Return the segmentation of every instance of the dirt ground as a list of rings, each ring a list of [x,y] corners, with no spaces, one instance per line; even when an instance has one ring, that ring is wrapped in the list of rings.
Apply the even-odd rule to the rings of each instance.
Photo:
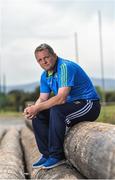
[[[24,117],[20,117],[6,116],[0,116],[0,126],[4,126],[9,127],[13,126],[20,127],[25,126],[25,121]]]

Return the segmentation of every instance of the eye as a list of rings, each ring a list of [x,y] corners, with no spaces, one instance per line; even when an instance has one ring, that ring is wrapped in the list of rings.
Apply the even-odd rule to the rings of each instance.
[[[46,60],[50,58],[50,56],[46,56],[45,59]]]

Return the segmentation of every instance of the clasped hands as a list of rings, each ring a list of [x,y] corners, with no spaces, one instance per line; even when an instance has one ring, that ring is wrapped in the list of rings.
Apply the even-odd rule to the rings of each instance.
[[[24,113],[23,113],[25,118],[28,119],[34,119],[32,118],[36,117],[37,112],[38,114],[38,109],[37,105],[30,105],[24,109]]]

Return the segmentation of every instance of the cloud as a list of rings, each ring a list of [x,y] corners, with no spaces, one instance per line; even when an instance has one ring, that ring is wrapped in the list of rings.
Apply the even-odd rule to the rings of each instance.
[[[36,65],[35,60],[33,53],[35,48],[40,44],[44,42],[51,44],[54,48],[58,55],[67,58],[75,59],[74,34],[75,30],[78,34],[78,47],[80,59],[80,63],[86,70],[91,76],[100,76],[100,65],[99,42],[98,15],[97,11],[101,9],[102,19],[103,43],[106,73],[106,77],[107,76],[113,77],[112,73],[114,72],[113,68],[114,66],[111,67],[112,62],[114,63],[115,59],[114,54],[115,54],[113,42],[114,34],[115,27],[114,26],[115,21],[114,10],[114,1],[101,1],[85,0],[77,1],[79,0],[72,1],[62,0],[64,1],[56,0],[17,0],[2,0],[2,5],[0,9],[1,17],[0,32],[0,36],[2,40],[0,45],[2,57],[2,71],[7,74],[7,82],[10,84],[23,83],[36,80],[40,77],[41,69]],[[111,69],[107,68],[107,65]]]

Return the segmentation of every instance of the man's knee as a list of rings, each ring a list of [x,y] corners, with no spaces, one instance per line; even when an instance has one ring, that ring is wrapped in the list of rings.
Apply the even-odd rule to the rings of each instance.
[[[65,115],[64,111],[66,111],[63,109],[65,108],[60,105],[55,105],[57,106],[53,106],[50,110],[50,118],[53,119],[58,119],[56,118],[63,120],[65,119]]]
[[[53,106],[50,110],[50,115],[56,115],[62,112],[61,111],[60,105],[55,105],[57,106]]]
[[[63,112],[62,111],[61,107],[59,105],[55,105],[57,106],[52,107],[50,111],[50,122],[51,128],[52,126],[55,132],[56,128],[58,132],[59,131],[60,133],[60,131],[64,132],[65,130],[65,116]]]

